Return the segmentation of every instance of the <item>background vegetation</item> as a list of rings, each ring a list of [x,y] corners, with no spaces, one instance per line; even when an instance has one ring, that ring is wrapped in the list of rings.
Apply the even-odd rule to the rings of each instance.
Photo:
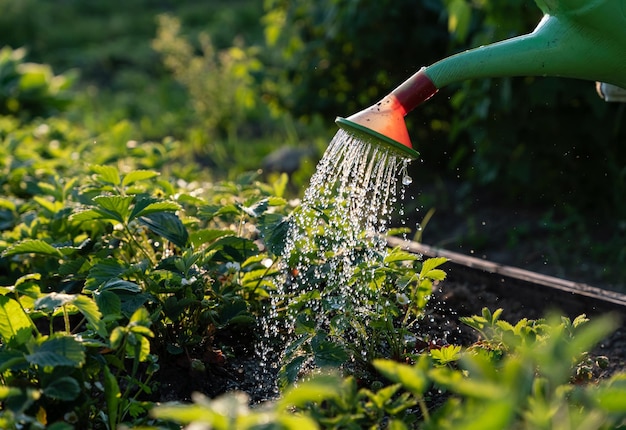
[[[263,166],[263,157],[281,146],[298,147],[297,156],[306,155],[302,168],[291,175],[293,190],[301,190],[334,129],[333,117],[347,115],[368,106],[420,67],[460,50],[530,31],[541,17],[533,1],[495,2],[468,2],[460,0],[382,1],[374,5],[364,1],[287,2],[282,0],[213,2],[181,1],[88,3],[68,0],[54,5],[36,0],[4,1],[0,7],[0,41],[13,48],[24,48],[25,60],[50,65],[53,72],[74,83],[63,107],[49,102],[43,111],[32,111],[24,93],[18,114],[22,118],[51,114],[52,108],[94,138],[114,132],[122,140],[141,142],[172,137],[186,143],[180,155],[198,162],[212,177],[227,177]],[[424,161],[414,168],[416,209],[438,209],[424,233],[425,239],[476,251],[492,246],[481,208],[500,206],[519,218],[513,227],[508,222],[496,245],[506,249],[544,239],[538,247],[547,249],[563,275],[587,277],[608,284],[619,285],[625,277],[619,269],[626,258],[622,244],[626,233],[625,172],[623,105],[603,103],[596,95],[592,83],[548,78],[511,78],[467,82],[448,88],[408,117],[409,129]],[[439,235],[450,217],[463,231],[452,239]],[[3,82],[1,104],[11,105],[13,86],[8,77]],[[528,212],[535,214],[530,221],[521,216]]]

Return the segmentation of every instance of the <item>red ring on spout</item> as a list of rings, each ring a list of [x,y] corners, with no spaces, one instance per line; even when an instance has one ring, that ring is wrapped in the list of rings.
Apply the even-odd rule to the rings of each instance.
[[[404,116],[409,112],[419,105],[432,97],[438,90],[431,79],[426,75],[424,67],[399,86],[391,93],[396,97],[403,110],[402,115]]]

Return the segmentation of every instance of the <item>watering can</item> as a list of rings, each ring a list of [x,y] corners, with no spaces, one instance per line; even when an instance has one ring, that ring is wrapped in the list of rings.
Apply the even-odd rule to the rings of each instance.
[[[469,79],[523,76],[552,76],[597,81],[619,88],[626,88],[626,0],[535,0],[544,16],[532,33],[473,49],[448,57],[420,70],[376,104],[347,118],[338,117],[336,121],[338,126],[359,139],[382,145],[404,157],[416,158],[420,155],[413,149],[404,120],[406,114],[431,97],[441,88],[453,83]]]

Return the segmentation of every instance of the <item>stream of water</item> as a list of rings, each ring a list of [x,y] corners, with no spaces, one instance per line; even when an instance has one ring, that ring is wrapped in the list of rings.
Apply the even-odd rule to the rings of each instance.
[[[327,326],[328,309],[321,309],[322,303],[327,307],[331,306],[339,312],[346,309],[360,310],[365,314],[373,310],[367,309],[366,296],[367,281],[355,282],[353,275],[358,268],[362,271],[379,262],[386,249],[386,243],[383,236],[388,230],[393,213],[404,193],[404,186],[412,182],[407,173],[408,160],[398,156],[378,145],[366,143],[340,129],[321,159],[306,191],[300,206],[292,213],[290,227],[283,254],[285,278],[272,300],[270,316],[264,324],[265,338],[288,342],[293,333],[296,319],[306,310],[317,317],[314,326]],[[275,367],[278,360],[263,364]],[[286,315],[278,316],[287,308],[292,308]],[[300,300],[295,306],[290,300]]]

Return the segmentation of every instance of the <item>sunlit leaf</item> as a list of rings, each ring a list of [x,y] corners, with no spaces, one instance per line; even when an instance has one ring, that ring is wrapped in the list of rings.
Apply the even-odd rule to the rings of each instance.
[[[134,200],[134,196],[96,196],[93,200],[98,207],[100,209],[111,215],[116,220],[120,222],[125,222],[128,218],[130,214],[130,206]]]
[[[120,185],[120,178],[118,170],[114,166],[110,166],[92,165],[91,170],[96,173],[96,179],[103,183],[112,185],[116,186]]]
[[[396,362],[389,360],[374,360],[373,365],[383,376],[392,381],[401,384],[415,395],[422,395],[428,387],[429,381],[422,367],[417,365],[410,365]]]
[[[83,315],[88,322],[102,338],[107,338],[107,333],[106,327],[102,319],[102,314],[95,301],[91,298],[84,295],[77,295],[74,300],[73,303]]]
[[[229,230],[223,229],[204,229],[202,230],[197,230],[191,233],[189,239],[190,243],[197,247],[205,244],[209,244],[213,242],[217,239],[221,237],[230,235],[232,236],[236,235],[235,232]]]
[[[149,170],[136,170],[130,172],[123,177],[122,184],[124,186],[128,186],[135,183],[135,182],[154,178],[160,175],[158,172]]]
[[[269,205],[268,199],[263,199],[249,206],[239,205],[239,208],[245,213],[251,217],[255,218],[259,216],[264,213],[268,209]]]
[[[2,253],[3,257],[22,254],[36,254],[52,256],[61,258],[64,255],[59,250],[48,243],[38,239],[28,239],[11,246]]]
[[[426,260],[422,263],[422,267],[420,272],[420,276],[424,277],[428,277],[428,273],[435,269],[439,266],[447,262],[449,260],[444,257],[433,257],[435,258],[430,258]]]
[[[137,205],[134,209],[130,217],[131,220],[142,216],[146,216],[154,213],[163,212],[175,212],[181,209],[180,204],[170,201],[158,201],[149,204],[140,210],[137,210]]]
[[[320,403],[325,400],[339,397],[342,392],[342,379],[335,375],[318,375],[295,386],[286,391],[283,396],[278,402],[279,409],[286,409],[290,407],[303,407],[309,403]]]
[[[27,342],[32,336],[32,324],[30,319],[15,299],[0,295],[0,337],[4,343],[21,345]]]

